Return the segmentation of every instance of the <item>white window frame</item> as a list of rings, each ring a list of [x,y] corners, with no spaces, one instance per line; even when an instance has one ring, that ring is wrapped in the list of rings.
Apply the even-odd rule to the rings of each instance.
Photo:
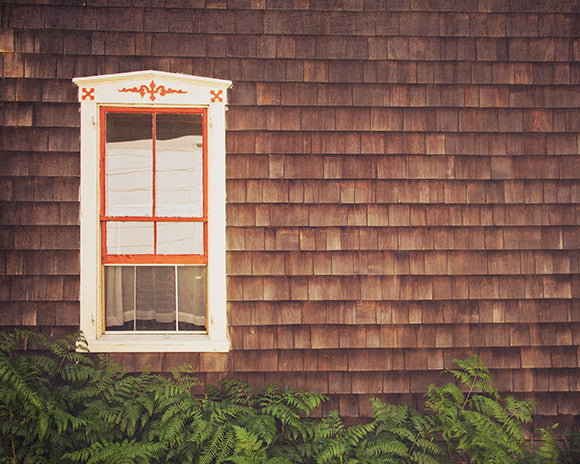
[[[79,87],[78,97],[81,109],[80,218],[80,327],[92,352],[226,352],[231,348],[227,335],[226,290],[225,179],[225,113],[227,101],[227,89],[233,85],[231,81],[156,71],[138,71],[125,73],[75,78],[73,82]],[[208,290],[208,310],[207,333],[167,333],[153,334],[104,332],[102,304],[102,285],[101,236],[99,216],[100,206],[100,141],[99,112],[101,106],[161,108],[207,108],[208,204],[208,263],[207,268]]]

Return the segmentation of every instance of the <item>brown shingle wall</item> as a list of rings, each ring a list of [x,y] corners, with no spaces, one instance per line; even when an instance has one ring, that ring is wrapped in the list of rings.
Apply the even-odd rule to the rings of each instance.
[[[2,231],[0,235],[0,325],[37,326],[46,331],[68,332],[78,325],[78,243],[79,121],[73,77],[147,69],[180,72],[234,80],[227,120],[228,309],[233,350],[230,354],[123,354],[116,357],[132,369],[166,370],[187,361],[210,383],[230,374],[252,383],[279,382],[328,393],[343,415],[367,415],[370,396],[420,406],[426,385],[443,381],[438,372],[454,360],[477,352],[493,370],[499,389],[539,401],[539,413],[566,422],[579,413],[579,185],[580,47],[574,1],[469,0],[453,1],[218,1],[168,2],[163,9],[140,1],[131,6],[68,2],[2,4],[0,37],[0,191]]]

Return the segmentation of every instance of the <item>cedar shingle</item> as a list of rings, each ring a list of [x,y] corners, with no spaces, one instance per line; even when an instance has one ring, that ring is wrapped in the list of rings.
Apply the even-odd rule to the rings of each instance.
[[[309,207],[309,222],[310,226],[347,226],[347,208],[336,205],[328,205],[324,207],[313,205]]]
[[[349,326],[343,326],[339,328],[339,338],[340,348],[344,349],[347,348],[366,348],[366,331],[365,326],[359,326],[351,325]]]
[[[403,60],[408,58],[410,50],[409,47],[409,38],[405,37],[389,37],[387,40],[387,60]]]
[[[347,394],[352,392],[352,385],[351,387],[352,376],[350,373],[340,372],[331,372],[328,376],[329,387],[329,391],[333,393],[347,393]]]
[[[352,389],[353,393],[368,393],[373,394],[377,392],[381,392],[383,390],[382,377],[382,372],[368,372],[363,375],[356,375],[352,377]],[[358,407],[356,412],[358,413]]]
[[[410,383],[409,376],[405,372],[395,371],[391,371],[383,374],[383,391],[386,393],[410,393]]]
[[[334,60],[329,62],[329,80],[333,81],[349,83],[358,82],[363,82],[363,73],[362,75],[363,68],[360,63],[353,60],[349,61],[339,60]]]
[[[546,110],[528,110],[524,112],[524,129],[529,132],[547,132],[552,130],[552,111]]]
[[[307,206],[293,205],[277,205],[271,209],[271,226],[304,226],[308,225],[309,210]]]
[[[270,350],[262,350],[257,353],[257,370],[263,372],[274,371],[278,371],[278,352],[274,350],[268,349]]]
[[[311,345],[313,349],[328,348],[338,348],[339,344],[338,328],[331,326],[311,326]]]
[[[541,347],[521,347],[521,356],[522,368],[547,368],[551,367],[551,362],[550,349]]]
[[[356,371],[386,371],[392,369],[392,350],[388,349],[370,349],[366,350],[349,350],[348,355],[349,369],[351,372]],[[363,376],[360,375],[353,378],[361,377],[365,377],[366,375]]]
[[[4,29],[0,34],[0,49],[6,52],[15,52],[15,37],[17,41],[22,32],[18,31],[15,35],[15,31],[11,29]],[[17,51],[19,51],[19,47],[17,45]]]

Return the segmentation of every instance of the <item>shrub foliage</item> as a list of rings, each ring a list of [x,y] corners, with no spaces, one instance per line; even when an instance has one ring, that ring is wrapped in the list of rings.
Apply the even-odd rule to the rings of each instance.
[[[88,355],[83,338],[77,335],[54,341],[30,332],[0,333],[0,463],[165,464],[189,463],[280,464],[383,464],[464,462],[481,463],[513,463],[558,462],[558,448],[549,430],[543,430],[543,444],[532,454],[523,436],[521,425],[531,420],[534,407],[532,403],[508,397],[503,399],[492,386],[489,372],[476,356],[457,362],[460,369],[451,371],[459,385],[429,386],[426,405],[430,413],[423,416],[408,405],[394,406],[373,398],[374,417],[365,423],[347,427],[335,411],[320,419],[311,418],[311,413],[320,408],[325,396],[296,389],[272,386],[256,389],[235,380],[225,380],[219,387],[207,386],[205,396],[200,398],[190,392],[198,383],[191,368],[185,366],[166,376],[145,372],[138,375],[130,374],[106,357]]]

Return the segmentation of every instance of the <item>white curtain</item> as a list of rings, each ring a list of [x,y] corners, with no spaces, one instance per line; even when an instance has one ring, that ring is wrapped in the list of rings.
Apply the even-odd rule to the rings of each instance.
[[[176,330],[176,316],[179,322],[205,327],[206,323],[206,303],[207,299],[205,266],[105,266],[105,304],[106,326],[108,330],[133,330],[134,325],[136,330]],[[130,321],[130,327],[121,327]]]

